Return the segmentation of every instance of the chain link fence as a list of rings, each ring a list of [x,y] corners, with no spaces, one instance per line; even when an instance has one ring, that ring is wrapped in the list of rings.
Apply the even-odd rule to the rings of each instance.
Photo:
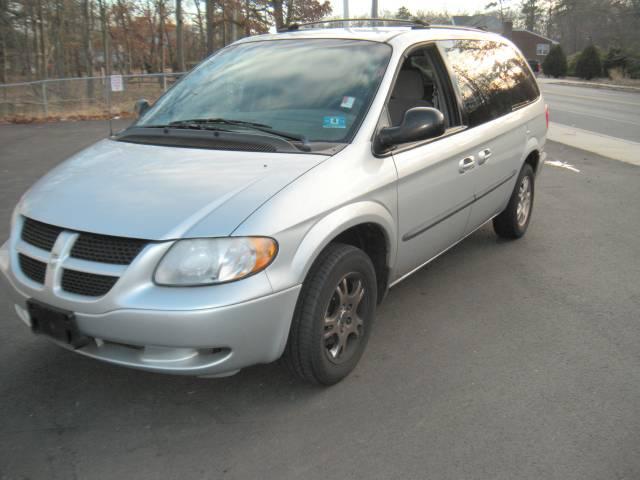
[[[0,121],[14,121],[24,119],[33,119],[79,117],[92,118],[131,114],[136,100],[144,98],[152,103],[184,74],[182,73],[159,73],[157,74],[137,74],[121,76],[121,91],[112,91],[112,76],[54,79],[20,83],[0,84]]]

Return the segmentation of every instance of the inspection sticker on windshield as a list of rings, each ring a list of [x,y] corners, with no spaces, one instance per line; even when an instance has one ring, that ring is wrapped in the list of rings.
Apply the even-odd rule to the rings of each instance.
[[[346,118],[343,116],[325,116],[323,120],[323,128],[329,128],[346,129]]]
[[[355,97],[349,96],[344,96],[342,100],[341,107],[341,108],[352,109],[355,101]]]

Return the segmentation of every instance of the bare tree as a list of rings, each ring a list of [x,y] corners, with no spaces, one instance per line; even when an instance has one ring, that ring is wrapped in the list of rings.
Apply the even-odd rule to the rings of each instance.
[[[214,0],[206,0],[206,23],[207,43],[206,41],[207,49],[207,54],[213,53],[214,49],[214,39],[215,35],[214,24]]]
[[[182,0],[176,0],[176,9],[175,13],[176,21],[176,44],[177,64],[177,68],[180,72],[185,70],[184,49],[184,34],[183,29],[182,6]]]

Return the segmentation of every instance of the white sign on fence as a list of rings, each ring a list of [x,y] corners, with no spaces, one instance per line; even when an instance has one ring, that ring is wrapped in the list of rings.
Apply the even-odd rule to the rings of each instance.
[[[120,92],[124,90],[123,80],[122,75],[111,75],[110,79],[111,87],[111,91],[114,92]]]

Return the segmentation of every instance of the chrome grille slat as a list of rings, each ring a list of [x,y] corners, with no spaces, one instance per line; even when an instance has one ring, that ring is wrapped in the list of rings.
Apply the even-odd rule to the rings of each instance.
[[[68,257],[64,262],[63,266],[68,269],[82,272],[108,276],[121,277],[126,270],[127,266],[114,264],[102,263],[79,259],[71,257]]]
[[[33,259],[37,260],[46,264],[49,260],[50,256],[50,252],[40,248],[28,243],[23,240],[18,240],[16,247],[17,252]]]

